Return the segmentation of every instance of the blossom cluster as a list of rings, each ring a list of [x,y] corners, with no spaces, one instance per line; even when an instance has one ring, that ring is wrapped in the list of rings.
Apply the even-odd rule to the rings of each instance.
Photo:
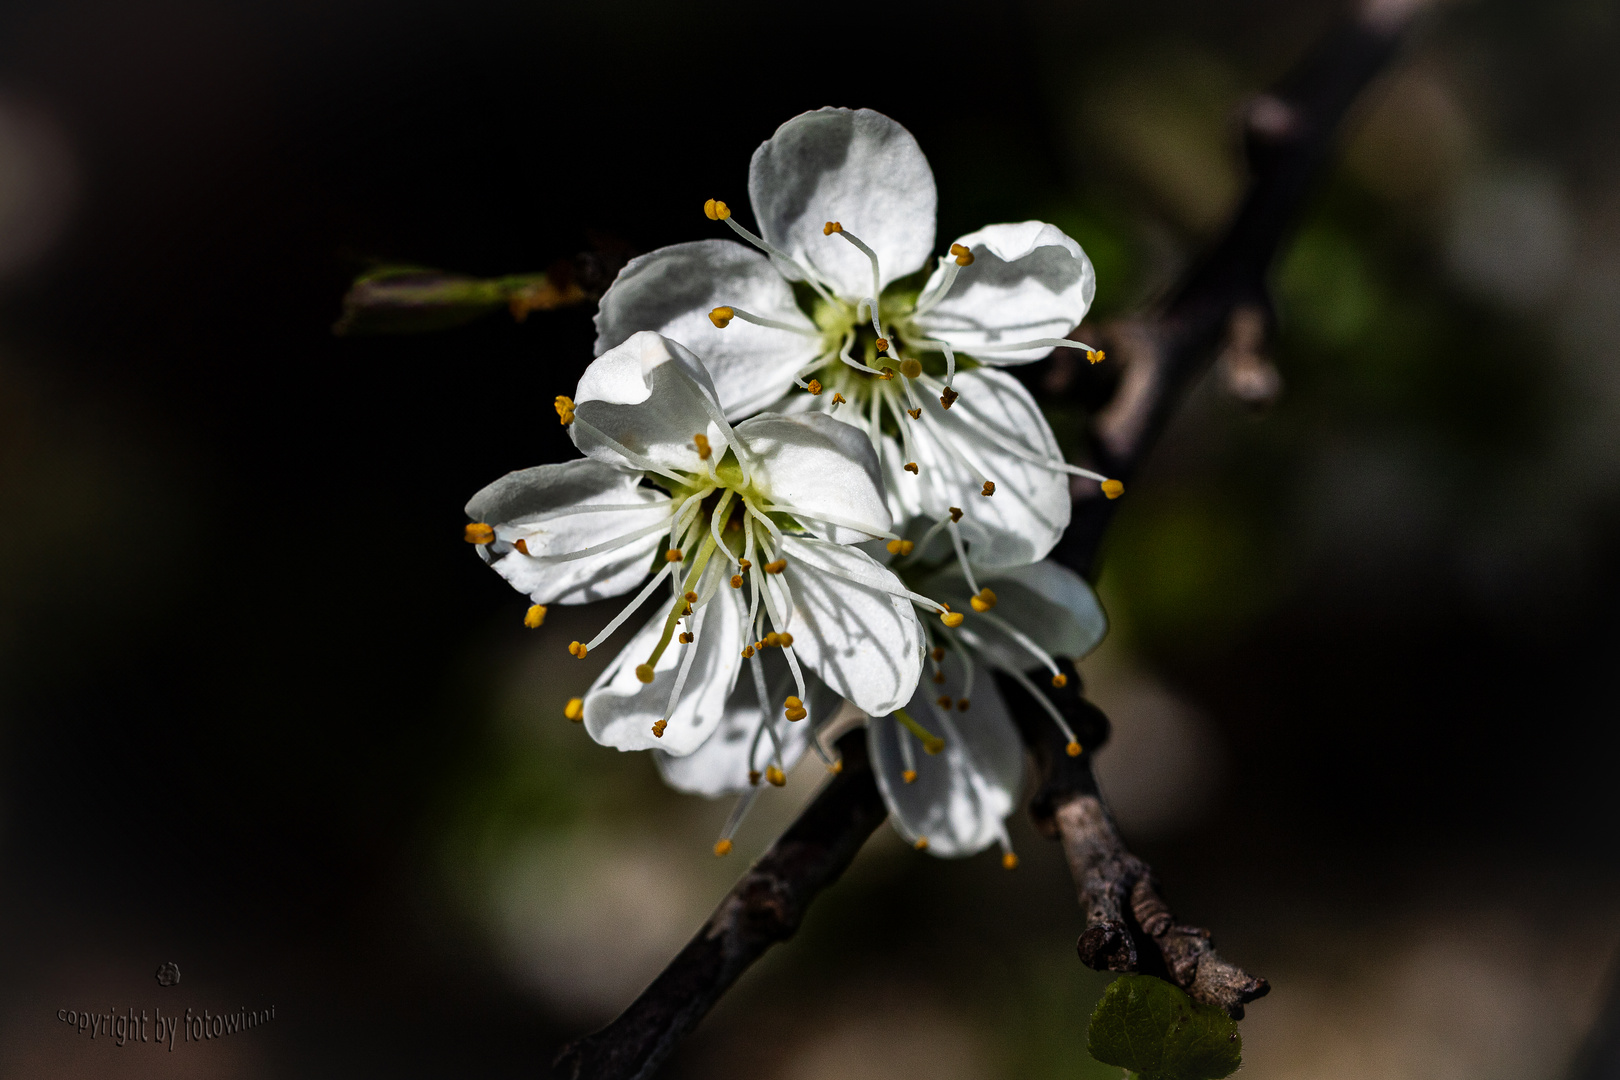
[[[1036,680],[1064,685],[1057,657],[1078,658],[1097,644],[1107,626],[1094,594],[1078,575],[1045,558],[1069,524],[1071,482],[1093,482],[1117,498],[1120,484],[1066,462],[1034,399],[1002,367],[1041,359],[1060,346],[1102,355],[1069,338],[1093,301],[1095,273],[1081,246],[1054,226],[1036,221],[985,226],[935,253],[935,179],[913,135],[872,110],[824,108],[787,121],[752,156],[748,190],[758,234],[740,224],[725,201],[709,199],[704,214],[739,237],[677,244],[631,260],[599,303],[595,360],[555,406],[581,457],[510,473],[472,497],[466,534],[487,563],[532,602],[524,622],[539,627],[549,606],[635,595],[592,639],[568,647],[582,659],[656,598],[652,615],[566,714],[602,745],[654,752],[663,779],[687,793],[741,795],[715,851],[724,855],[747,808],[812,748],[836,771],[823,737],[839,715],[863,715],[877,777],[896,829],[917,847],[942,856],[967,856],[999,842],[1006,866],[1016,865],[1004,824],[1022,784],[1023,748],[989,671],[1019,681],[1081,750]]]

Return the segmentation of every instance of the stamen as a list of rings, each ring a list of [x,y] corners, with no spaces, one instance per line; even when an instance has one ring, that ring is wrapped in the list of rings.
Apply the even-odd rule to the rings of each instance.
[[[530,555],[525,538],[520,538],[513,542],[514,549],[526,556]]]
[[[878,256],[870,247],[853,234],[844,229],[838,222],[828,222],[823,235],[836,233],[852,244],[867,256],[871,265],[873,278],[873,297],[867,301],[871,306],[871,313],[875,323],[877,312],[876,298],[882,290]],[[877,336],[883,336],[880,329]]]
[[[673,572],[673,567],[667,565],[650,579],[633,600],[588,643],[582,645],[577,642],[570,646],[570,652],[583,660],[587,650],[596,648],[624,623],[646,600],[663,580]],[[576,653],[574,645],[580,646]]]
[[[673,564],[681,562],[683,558],[683,554],[681,550],[677,548],[671,548],[666,551],[665,555],[666,561]]]
[[[960,396],[958,393],[947,385],[942,392],[940,399],[942,407],[948,410]]]
[[[722,221],[730,218],[730,208],[722,201],[711,198],[705,201],[704,211],[709,220],[716,221]]]
[[[608,448],[625,459],[640,471],[663,476],[674,481],[682,487],[690,486],[691,478],[653,462],[644,456],[632,451],[588,422],[575,418],[573,424],[584,432],[599,440]]]
[[[1106,359],[1106,353],[1101,350],[1095,350],[1087,349],[1086,354],[1087,360],[1094,365]]]
[[[894,538],[894,534],[887,531],[874,531],[869,524],[856,522],[850,519],[819,512],[813,512],[786,504],[773,504],[759,507],[765,513],[785,513],[797,518],[839,526],[877,537]]]
[[[733,849],[733,836],[758,796],[760,789],[752,786],[748,791],[743,793],[738,800],[723,830],[720,838],[713,847],[716,856],[724,856]]]
[[[964,350],[973,353],[996,353],[1020,351],[1037,348],[1067,348],[1086,352],[1088,356],[1097,351],[1082,342],[1067,338],[1037,338],[1021,342],[976,344]]]
[[[784,716],[790,721],[796,721],[804,719],[808,714],[803,705],[802,699],[794,695],[789,695],[784,702]]]
[[[1110,500],[1119,498],[1123,493],[1124,488],[1122,482],[1114,479],[1103,480],[1100,486],[1103,494]]]
[[[1068,681],[1066,675],[1060,672],[1051,677],[1051,685],[1055,688],[1062,688],[1066,687]]]
[[[620,537],[576,551],[560,555],[548,555],[539,557],[551,563],[559,563],[578,560],[627,546],[647,536],[669,531],[668,518],[664,521],[656,523],[631,532]]]
[[[841,393],[835,392],[832,400],[832,404],[835,405],[847,403],[847,399],[845,399]]]
[[[1060,687],[1066,683],[1066,678],[1050,655],[1031,638],[1014,627],[1004,619],[992,614],[986,613],[982,616],[986,621],[1002,630],[1051,671],[1053,675],[1053,685]],[[1058,682],[1061,677],[1064,682]]]
[[[981,491],[981,495],[986,497],[993,496],[995,492],[995,486],[994,482],[986,480]]]
[[[780,574],[785,570],[787,563],[786,558],[780,558],[764,565],[764,569],[766,573],[774,575]]]
[[[957,523],[961,516],[958,508],[951,508],[952,512],[951,519],[947,525],[955,553],[963,575],[970,589],[975,594],[980,594],[981,590],[974,577],[972,568],[969,562]]]
[[[569,700],[565,706],[564,712],[565,718],[573,722],[581,722],[583,715],[583,699],[579,697],[574,697]]]
[[[735,318],[758,326],[786,331],[818,340],[822,337],[820,332],[805,327],[766,318],[732,306],[720,306],[710,310],[709,319],[717,328],[723,329]]]
[[[822,385],[818,379],[812,379],[804,388],[813,396],[818,396],[822,393],[823,389]]]
[[[955,257],[955,264],[960,267],[971,265],[974,261],[974,257],[967,247],[959,243],[953,243],[949,250],[951,255]]]
[[[1068,740],[1065,750],[1069,757],[1078,757],[1082,752],[1082,748],[1073,731],[1057,708],[1024,673],[1010,668],[1005,672],[1012,677],[1045,709]]]
[[[708,461],[712,454],[712,448],[706,434],[694,434],[693,443],[698,455],[701,460]]]
[[[717,200],[710,200],[715,206],[711,214],[709,203],[705,204],[705,213],[712,220],[722,221],[737,234],[757,248],[791,266],[825,300],[832,305],[838,303],[817,278],[796,260],[736,222],[726,204]]]
[[[921,412],[920,407],[906,410],[908,415],[914,420],[919,419]]]
[[[765,772],[765,777],[768,782],[774,786],[781,787],[785,785],[786,781],[786,777],[783,771],[777,765],[773,764],[768,766]]]
[[[914,549],[915,545],[913,541],[902,539],[890,540],[886,547],[890,554],[902,556],[910,555]]]
[[[897,708],[891,713],[898,722],[919,739],[928,754],[935,755],[944,749],[945,743],[943,739],[929,731],[912,718],[904,708]]]
[[[918,837],[913,845],[915,850],[920,851],[926,851],[930,845],[927,837]]]
[[[570,653],[579,659],[584,659],[588,651],[587,646],[576,640],[571,642],[568,648]]]
[[[1008,439],[1006,433],[994,431],[983,424],[971,413],[954,414],[964,426],[985,437],[1003,451],[1025,462],[1056,471],[1091,479],[1105,485],[1118,484],[1113,490],[1123,493],[1123,485],[1091,470],[1070,464],[1060,459],[1042,457]],[[918,381],[931,389],[942,389],[942,384],[925,377]],[[1105,494],[1111,488],[1105,487]]]
[[[525,627],[532,629],[537,629],[543,625],[548,609],[546,605],[535,604],[528,609],[523,620]]]
[[[565,395],[557,395],[554,401],[554,407],[563,426],[567,426],[575,420],[575,403],[571,398]]]
[[[997,596],[990,588],[986,587],[979,590],[977,594],[971,598],[970,604],[975,611],[982,614],[992,609],[997,604]]]
[[[1018,856],[1009,847],[1003,852],[1002,859],[1002,864],[1005,869],[1010,871],[1016,869],[1019,864]]]
[[[734,309],[726,306],[717,306],[709,313],[708,317],[713,325],[717,328],[724,329],[736,315]]]
[[[487,545],[494,542],[496,538],[495,530],[489,524],[480,522],[467,525],[464,530],[464,538],[466,542],[478,545]]]

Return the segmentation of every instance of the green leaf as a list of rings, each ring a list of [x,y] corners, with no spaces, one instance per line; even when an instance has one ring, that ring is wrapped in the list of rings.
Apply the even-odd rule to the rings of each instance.
[[[333,329],[337,334],[351,336],[425,332],[461,325],[505,307],[520,322],[529,312],[576,304],[587,298],[583,290],[573,283],[556,284],[545,274],[528,274],[486,279],[412,266],[382,266],[359,276],[344,297],[342,315]]]
[[[1145,1080],[1220,1080],[1237,1070],[1241,1063],[1241,1040],[1236,1023],[1219,1008],[1196,1003],[1183,990],[1152,976],[1124,975],[1109,985],[1091,1018],[1087,1049],[1095,1059],[1136,1072]]]

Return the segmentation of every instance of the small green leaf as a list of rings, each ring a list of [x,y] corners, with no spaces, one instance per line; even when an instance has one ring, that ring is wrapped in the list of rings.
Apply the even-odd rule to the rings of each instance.
[[[1091,1018],[1087,1049],[1095,1059],[1136,1072],[1145,1080],[1220,1080],[1237,1070],[1241,1063],[1241,1040],[1236,1023],[1218,1008],[1194,1002],[1184,991],[1160,979],[1142,975],[1124,975],[1109,985]]]

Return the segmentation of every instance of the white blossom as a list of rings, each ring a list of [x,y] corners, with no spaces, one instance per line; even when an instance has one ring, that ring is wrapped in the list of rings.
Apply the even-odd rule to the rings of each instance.
[[[907,589],[892,573],[854,544],[894,536],[872,445],[861,431],[826,414],[760,416],[733,427],[725,417],[708,371],[688,349],[655,333],[642,331],[596,359],[556,409],[585,458],[513,472],[482,490],[468,503],[468,537],[501,576],[532,600],[528,624],[541,624],[547,604],[583,602],[640,591],[592,640],[569,645],[581,659],[658,594],[657,611],[570,710],[598,742],[625,750],[658,749],[662,771],[676,787],[710,793],[749,788],[761,771],[783,773],[811,739],[796,721],[819,722],[842,697],[871,714],[885,714],[910,699],[922,669],[925,643],[914,605],[959,625],[963,617]],[[743,667],[754,669],[740,687]]]
[[[830,412],[863,428],[875,444],[895,516],[938,518],[953,504],[966,510],[962,527],[981,565],[1024,565],[1051,548],[1069,521],[1068,476],[1104,477],[1066,463],[1035,403],[1019,383],[993,367],[1038,360],[1060,345],[1102,355],[1064,337],[1083,319],[1095,292],[1094,269],[1079,244],[1054,226],[1036,221],[991,225],[959,238],[923,277],[934,253],[936,194],[932,172],[913,136],[894,120],[873,111],[826,108],[788,120],[753,155],[748,187],[759,236],[740,225],[723,202],[711,199],[704,209],[752,245],[712,239],[669,246],[631,261],[600,302],[597,351],[613,348],[636,331],[655,330],[684,343],[706,359],[727,417],[738,418],[771,406]],[[781,401],[796,383],[810,394]],[[1112,498],[1122,489],[1108,480],[1103,489]]]

